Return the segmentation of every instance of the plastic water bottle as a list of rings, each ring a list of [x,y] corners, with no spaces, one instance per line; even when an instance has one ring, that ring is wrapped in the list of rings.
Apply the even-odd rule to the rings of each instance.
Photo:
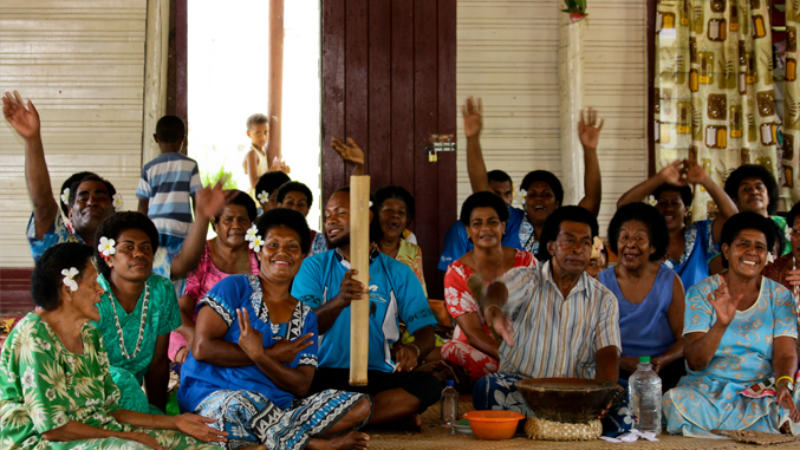
[[[629,393],[632,412],[634,416],[636,429],[642,432],[652,432],[658,435],[661,431],[662,383],[658,375],[652,368],[649,356],[641,356],[636,370],[629,378]]]
[[[455,434],[455,429],[453,425],[458,421],[458,407],[459,395],[454,386],[453,380],[447,380],[446,387],[442,390],[441,403],[441,418],[443,425],[451,429],[451,434]]]

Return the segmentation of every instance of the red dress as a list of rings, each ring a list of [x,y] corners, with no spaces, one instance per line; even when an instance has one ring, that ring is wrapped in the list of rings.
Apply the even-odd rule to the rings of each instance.
[[[444,295],[447,308],[451,316],[455,319],[464,314],[474,312],[478,314],[483,331],[494,340],[493,335],[467,285],[468,278],[474,273],[472,269],[458,260],[449,265],[444,280]],[[498,368],[498,360],[474,347],[470,342],[467,336],[457,324],[452,339],[441,346],[442,359],[465,368],[472,382],[487,374],[496,372]],[[520,267],[536,267],[536,260],[532,254],[522,250],[516,250],[513,268]],[[509,299],[513,296],[515,292],[509,292]]]

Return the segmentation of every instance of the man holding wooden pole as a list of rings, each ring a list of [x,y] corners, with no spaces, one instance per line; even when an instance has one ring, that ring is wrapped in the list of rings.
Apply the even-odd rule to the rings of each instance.
[[[437,378],[428,373],[413,371],[434,346],[433,326],[436,322],[419,281],[407,266],[371,248],[368,255],[369,288],[357,280],[358,273],[351,267],[350,214],[350,188],[342,188],[331,196],[324,209],[324,233],[331,250],[306,258],[293,284],[292,295],[312,307],[317,315],[320,337],[320,364],[311,387],[314,392],[330,388],[339,388],[372,394],[374,407],[370,423],[385,423],[413,417],[438,400],[442,386]],[[351,339],[368,340],[367,384],[360,386],[350,385]],[[368,302],[368,327],[351,337],[351,302]],[[401,318],[415,338],[414,344],[405,345],[397,343],[400,336],[399,323]]]

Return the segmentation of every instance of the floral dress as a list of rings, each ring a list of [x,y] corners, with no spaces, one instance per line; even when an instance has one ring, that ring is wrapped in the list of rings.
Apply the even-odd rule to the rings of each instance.
[[[157,439],[164,448],[194,448],[219,449],[217,445],[204,443],[177,431],[135,428],[118,422],[110,414],[119,409],[120,392],[110,376],[108,358],[100,332],[91,324],[84,324],[81,331],[83,354],[74,353],[66,349],[51,327],[35,313],[28,313],[12,331],[0,355],[0,449],[70,449],[74,448],[97,449],[113,448],[150,449],[145,444],[114,437],[64,441],[48,441],[42,436],[45,432],[58,428],[72,421],[107,430],[144,432]]]
[[[701,371],[689,370],[676,387],[666,392],[664,399],[664,412],[668,433],[699,437],[711,437],[711,429],[736,430],[748,430],[776,433],[781,424],[788,421],[793,434],[800,432],[800,423],[792,422],[786,409],[777,405],[774,396],[747,397],[750,386],[768,381],[774,375],[772,364],[774,339],[781,336],[797,338],[797,329],[794,312],[794,300],[786,289],[770,279],[762,277],[760,294],[755,303],[746,310],[737,312],[725,331],[709,365]],[[716,321],[716,312],[706,297],[720,285],[720,275],[714,275],[690,288],[687,293],[683,334],[708,331]],[[800,400],[800,390],[794,390],[794,402]]]
[[[181,324],[180,313],[173,284],[166,278],[153,274],[146,281],[147,288],[143,290],[132,313],[127,313],[113,294],[110,284],[103,275],[98,275],[98,282],[105,291],[98,305],[101,319],[94,324],[102,333],[110,362],[111,375],[121,392],[120,408],[147,413],[160,414],[159,408],[150,405],[141,385],[153,359],[157,340],[161,336],[166,336]],[[148,297],[146,312],[144,308],[145,297]],[[141,343],[137,345],[141,336]]]
[[[442,358],[464,368],[473,382],[487,374],[496,372],[498,368],[498,361],[471,345],[467,336],[457,324],[452,339],[442,345],[441,352]],[[474,312],[478,313],[483,331],[489,336],[493,336],[491,331],[481,314],[479,306],[473,297],[467,285],[467,280],[473,274],[473,270],[458,260],[450,265],[445,275],[444,285],[445,289],[444,294],[448,311],[454,319],[464,314]],[[532,254],[522,250],[516,250],[515,260],[512,268],[536,266],[536,261]],[[509,298],[518,295],[522,292],[509,292]],[[500,279],[502,281],[505,277],[505,273]]]

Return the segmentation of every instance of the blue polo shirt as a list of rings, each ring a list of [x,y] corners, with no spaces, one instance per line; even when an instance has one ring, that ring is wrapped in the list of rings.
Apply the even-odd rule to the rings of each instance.
[[[436,320],[428,304],[426,296],[419,281],[411,269],[402,263],[374,250],[370,256],[369,276],[369,295],[370,307],[368,369],[391,373],[395,366],[390,354],[390,345],[400,339],[399,318],[407,325],[408,331],[412,334],[423,327],[436,325]],[[315,310],[338,294],[343,277],[351,265],[335,250],[329,250],[306,258],[293,282],[292,295]],[[321,334],[319,351],[320,367],[329,368],[350,368],[350,306],[342,310],[332,326],[325,334]]]

